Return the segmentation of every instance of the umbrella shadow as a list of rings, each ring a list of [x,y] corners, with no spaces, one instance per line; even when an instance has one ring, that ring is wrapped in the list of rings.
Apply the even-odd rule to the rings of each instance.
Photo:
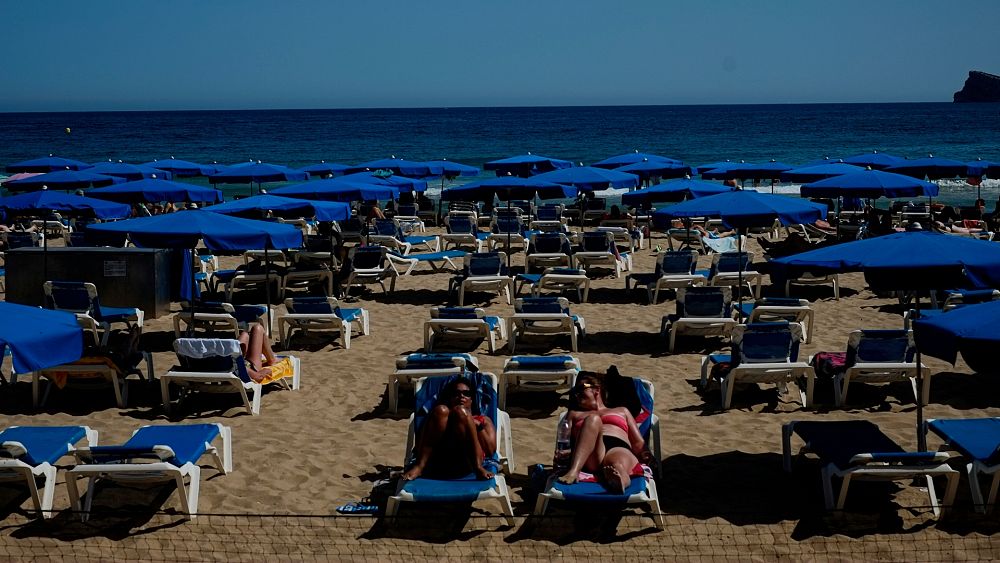
[[[1000,379],[993,374],[948,372],[941,372],[932,376],[930,398],[933,403],[945,404],[957,409],[983,409],[995,407],[1000,403]]]
[[[580,347],[589,353],[604,353],[648,356],[658,350],[666,351],[666,346],[658,333],[638,331],[602,331],[600,332],[588,332],[586,337],[580,341]],[[520,349],[522,340],[517,342]]]

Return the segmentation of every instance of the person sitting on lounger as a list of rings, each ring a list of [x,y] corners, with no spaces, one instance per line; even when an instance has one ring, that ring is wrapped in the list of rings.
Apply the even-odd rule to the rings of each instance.
[[[249,331],[241,331],[239,340],[243,356],[248,362],[247,373],[255,382],[260,382],[268,378],[272,373],[270,366],[277,364],[279,360],[272,349],[263,326],[257,323],[252,323],[249,327]]]
[[[573,447],[569,468],[558,480],[568,485],[577,482],[581,471],[585,470],[603,478],[606,485],[613,492],[620,493],[629,487],[634,470],[641,460],[648,464],[652,457],[645,444],[634,418],[626,407],[606,407],[602,383],[597,374],[583,372],[579,377],[570,395],[570,410],[567,415],[572,426]]]
[[[479,479],[487,480],[493,477],[493,473],[482,466],[484,461],[496,451],[496,430],[489,417],[472,414],[472,403],[475,393],[472,381],[461,376],[449,382],[441,391],[438,402],[427,417],[415,447],[416,461],[401,477],[405,480],[412,480],[422,476],[434,478],[456,478],[474,472]]]
[[[976,227],[968,228],[954,223],[950,220],[943,222],[935,220],[933,224],[936,232],[949,233],[972,234],[984,232],[984,229]]]

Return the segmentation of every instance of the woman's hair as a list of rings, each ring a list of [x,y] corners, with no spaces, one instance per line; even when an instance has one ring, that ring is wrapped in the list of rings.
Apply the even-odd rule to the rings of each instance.
[[[469,378],[463,376],[459,376],[451,380],[444,386],[439,394],[438,403],[446,403],[452,400],[456,394],[457,386],[464,383],[470,390],[475,390],[475,386]]]
[[[600,386],[602,402],[606,397],[603,382],[604,379],[602,375],[595,372],[585,371],[581,371],[576,380],[576,385],[570,390],[569,399],[569,409],[578,411],[581,410],[578,400],[578,395],[583,389],[582,383],[585,383]]]

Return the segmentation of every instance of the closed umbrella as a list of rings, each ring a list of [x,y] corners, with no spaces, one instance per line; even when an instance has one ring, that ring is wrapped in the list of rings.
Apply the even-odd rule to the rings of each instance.
[[[83,170],[91,167],[91,165],[85,162],[54,156],[50,154],[49,156],[19,162],[7,166],[5,170],[9,173],[20,173],[33,172],[44,173],[62,170]]]

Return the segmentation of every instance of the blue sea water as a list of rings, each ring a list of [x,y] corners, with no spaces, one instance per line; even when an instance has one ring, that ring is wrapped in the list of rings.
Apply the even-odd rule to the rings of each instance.
[[[50,153],[91,162],[112,159],[138,163],[171,156],[201,162],[230,164],[253,159],[299,167],[323,160],[350,164],[393,155],[414,160],[445,158],[478,166],[487,161],[527,152],[587,163],[635,149],[669,156],[694,165],[726,159],[753,161],[777,160],[797,164],[828,156],[836,158],[874,150],[915,158],[932,154],[965,161],[976,158],[1000,160],[1000,104],[907,103],[903,104],[847,104],[479,108],[221,111],[22,113],[0,113],[0,166]],[[975,191],[959,182],[946,182],[942,189],[942,200],[965,204],[975,199]],[[1000,188],[995,181],[985,184],[984,197],[995,200]]]

